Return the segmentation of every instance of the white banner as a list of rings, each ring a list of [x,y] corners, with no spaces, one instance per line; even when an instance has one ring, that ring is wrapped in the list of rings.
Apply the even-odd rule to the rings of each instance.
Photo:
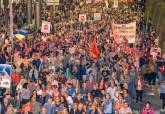
[[[50,33],[50,31],[51,23],[49,22],[44,22],[46,21],[42,22],[42,25],[41,32],[46,33]]]
[[[4,64],[0,64],[0,87],[3,88],[10,88],[11,86],[11,65]]]
[[[101,13],[94,13],[94,20],[101,20]]]
[[[133,23],[125,24],[114,24],[113,22],[112,26],[112,30],[114,38],[117,43],[122,43],[125,39],[128,40],[129,43],[135,43],[136,37],[136,22],[131,22]]]
[[[79,14],[79,21],[82,22],[86,22],[87,20],[86,14]]]
[[[54,5],[58,6],[60,1],[61,0],[46,0],[46,4],[49,6],[52,6],[50,5],[54,6]]]

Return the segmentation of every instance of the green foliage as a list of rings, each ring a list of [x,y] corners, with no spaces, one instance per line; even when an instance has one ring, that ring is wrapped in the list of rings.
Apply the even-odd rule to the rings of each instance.
[[[156,28],[158,35],[160,39],[159,42],[160,40],[160,46],[163,50],[164,52],[165,46],[165,4],[164,0],[147,0],[147,5],[145,13],[145,19],[148,21],[149,18],[151,18],[152,22]]]

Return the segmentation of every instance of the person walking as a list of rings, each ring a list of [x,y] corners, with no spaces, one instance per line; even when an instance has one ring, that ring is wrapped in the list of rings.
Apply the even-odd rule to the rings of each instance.
[[[165,82],[164,80],[162,84],[161,82],[160,89],[160,98],[162,101],[162,110],[165,110]]]
[[[142,111],[142,114],[154,114],[154,111],[149,101],[148,101],[144,107]]]
[[[142,102],[142,97],[144,89],[144,81],[140,75],[139,75],[136,82],[136,103],[140,102],[138,101]]]

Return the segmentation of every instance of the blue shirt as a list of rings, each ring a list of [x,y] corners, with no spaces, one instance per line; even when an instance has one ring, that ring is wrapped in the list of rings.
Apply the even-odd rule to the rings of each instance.
[[[69,96],[72,96],[75,92],[75,87],[73,85],[68,91]]]
[[[114,100],[110,99],[108,100],[103,103],[104,109],[104,113],[107,114],[107,113],[110,114],[113,112],[113,101]]]
[[[44,106],[44,107],[46,110],[46,114],[54,114],[55,112],[55,105],[46,103]]]

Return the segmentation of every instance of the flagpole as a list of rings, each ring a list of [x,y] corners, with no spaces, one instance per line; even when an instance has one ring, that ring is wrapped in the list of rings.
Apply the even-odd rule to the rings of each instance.
[[[10,13],[10,35],[12,48],[11,53],[11,65],[13,61],[12,62],[12,57],[13,53],[12,55],[13,51],[13,10],[12,1],[14,0],[9,0],[9,4],[10,10],[9,15]]]
[[[12,66],[13,62],[13,8],[12,4],[13,0],[9,0],[9,6],[10,12],[9,10],[10,20],[10,24],[9,22],[10,28],[10,34],[11,42],[11,46],[10,59],[10,63]],[[12,83],[10,86],[10,90],[12,90]],[[11,78],[10,79],[11,81]],[[11,91],[10,92],[11,94]]]
[[[9,0],[10,13],[10,35],[12,38],[13,34],[13,13],[12,0]]]

